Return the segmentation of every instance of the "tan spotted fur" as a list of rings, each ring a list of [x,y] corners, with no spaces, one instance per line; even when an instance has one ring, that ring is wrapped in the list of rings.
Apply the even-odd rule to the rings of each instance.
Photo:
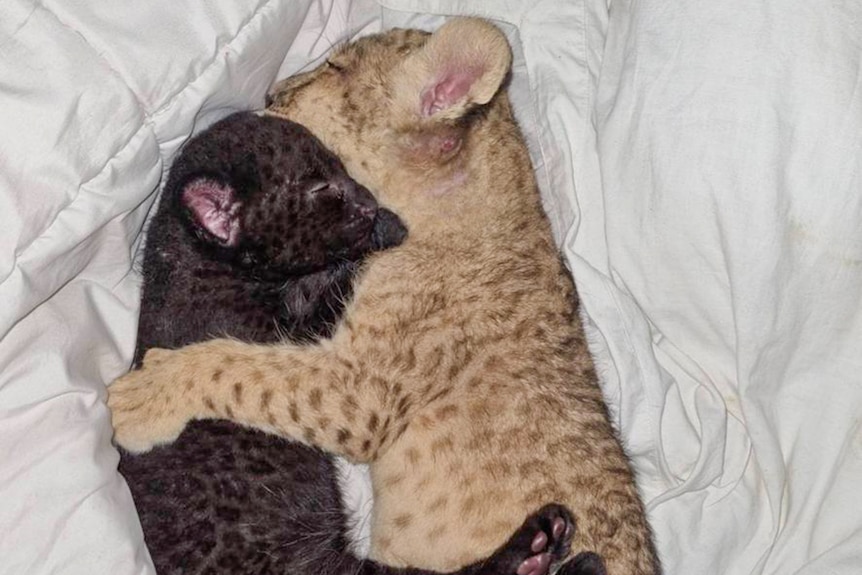
[[[375,499],[371,554],[386,563],[449,570],[492,552],[543,502],[563,502],[574,511],[578,525],[572,551],[593,550],[603,555],[610,575],[642,575],[659,573],[651,536],[628,462],[609,421],[577,312],[577,294],[553,240],[540,200],[526,148],[502,86],[511,63],[510,49],[498,29],[477,19],[455,19],[431,36],[415,31],[395,30],[341,47],[323,66],[276,86],[270,112],[301,122],[341,156],[352,176],[371,189],[406,221],[410,235],[401,247],[373,256],[358,282],[355,296],[333,338],[314,346],[256,345],[217,339],[172,352],[157,350],[148,353],[142,369],[122,377],[109,388],[118,444],[137,451],[174,439],[190,418],[225,417],[305,442],[371,465]],[[429,93],[441,79],[453,74],[469,78],[467,92],[428,111]]]

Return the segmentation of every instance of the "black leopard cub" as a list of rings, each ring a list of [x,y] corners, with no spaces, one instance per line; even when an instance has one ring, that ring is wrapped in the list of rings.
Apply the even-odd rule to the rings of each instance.
[[[237,112],[189,141],[172,167],[158,210],[149,228],[143,261],[143,293],[135,364],[151,346],[173,348],[211,337],[226,336],[257,342],[272,342],[282,338],[308,342],[330,334],[352,292],[352,281],[366,254],[399,245],[408,232],[395,214],[379,206],[371,194],[348,177],[340,161],[303,127],[285,120]],[[339,575],[424,574],[428,571],[392,568],[354,556],[348,549],[346,521],[332,459],[321,452],[224,421],[204,420],[190,425],[175,443],[139,455],[121,454],[120,470],[131,488],[154,564],[161,575],[217,573]],[[568,552],[575,524],[567,509],[551,504],[532,514],[506,544],[488,559],[461,569],[463,575],[543,575]]]

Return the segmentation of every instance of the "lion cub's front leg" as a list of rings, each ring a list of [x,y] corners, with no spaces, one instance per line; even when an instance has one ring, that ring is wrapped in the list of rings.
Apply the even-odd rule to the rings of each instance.
[[[116,443],[128,450],[138,452],[175,439],[189,420],[205,418],[225,418],[314,445],[357,461],[372,461],[389,437],[394,435],[391,431],[406,414],[404,404],[383,379],[366,372],[339,351],[330,340],[311,346],[284,345],[251,345],[229,340],[214,340],[171,351],[154,349],[145,356],[142,368],[131,372],[115,381],[108,389]]]

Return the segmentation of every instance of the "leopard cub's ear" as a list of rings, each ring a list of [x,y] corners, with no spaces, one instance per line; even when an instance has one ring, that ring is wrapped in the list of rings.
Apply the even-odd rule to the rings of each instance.
[[[397,108],[413,114],[417,119],[455,120],[461,117],[474,107],[487,104],[501,87],[510,69],[512,57],[510,47],[505,36],[498,28],[486,21],[475,18],[457,18],[448,21],[432,34],[424,46],[406,58],[399,73],[395,75],[394,93]]]
[[[228,183],[211,176],[197,176],[189,179],[183,186],[179,198],[184,213],[189,219],[198,237],[221,247],[235,247],[239,242],[241,231],[240,217],[243,203],[238,199],[235,189]]]

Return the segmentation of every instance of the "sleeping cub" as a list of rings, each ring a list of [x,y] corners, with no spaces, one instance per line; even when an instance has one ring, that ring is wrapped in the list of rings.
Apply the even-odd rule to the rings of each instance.
[[[445,570],[468,564],[501,545],[529,512],[548,502],[563,502],[579,520],[572,552],[596,551],[612,575],[655,575],[661,571],[652,535],[628,459],[610,421],[579,317],[576,288],[556,245],[539,195],[526,147],[503,88],[512,60],[505,36],[491,24],[477,19],[452,19],[431,35],[416,30],[393,30],[340,47],[323,66],[279,85],[271,112],[302,123],[339,154],[352,175],[405,220],[410,233],[401,246],[372,256],[333,336],[314,345],[252,344],[222,339],[148,353],[140,370],[129,373],[108,388],[117,442],[136,451],[174,440],[191,419],[222,417],[290,437],[371,466],[375,497],[371,556],[387,562]],[[181,391],[185,381],[195,385],[193,394]]]
[[[530,158],[503,88],[512,60],[505,36],[491,24],[477,19],[452,19],[432,34],[411,30],[393,30],[340,47],[323,66],[279,85],[270,111],[304,124],[341,156],[351,174],[404,219],[410,232],[402,245],[372,256],[332,337],[313,345],[253,344],[222,339],[190,345],[178,350],[150,350],[140,369],[127,374],[108,389],[117,443],[139,451],[175,439],[191,419],[222,417],[281,434],[370,465],[375,493],[371,557],[388,562],[446,570],[471,563],[501,545],[528,513],[547,502],[563,502],[578,518],[578,533],[571,546],[576,561],[585,550],[599,553],[610,575],[657,575],[661,568],[630,464],[611,424],[579,318],[576,288],[555,244],[533,174]],[[193,393],[182,392],[186,381],[196,387]],[[569,561],[566,574],[582,566]]]
[[[396,215],[378,205],[370,193],[349,178],[338,159],[303,128],[289,121],[240,113],[221,121],[188,143],[172,167],[159,209],[149,228],[143,267],[144,283],[136,362],[153,346],[172,348],[218,335],[259,342],[274,342],[284,338],[308,341],[330,334],[352,292],[352,280],[366,254],[400,244],[407,231]],[[304,574],[311,575],[425,573],[417,570],[405,571],[358,559],[347,550],[345,518],[331,458],[316,450],[228,422],[210,420],[192,423],[175,443],[138,456],[123,452],[120,467],[132,490],[151,555],[159,574],[221,573]],[[528,519],[506,545],[484,563],[461,570],[466,574],[542,574],[566,553],[574,525],[565,509],[550,505]],[[194,381],[175,382],[182,393],[196,393]],[[236,386],[234,399],[243,402],[241,388]]]

